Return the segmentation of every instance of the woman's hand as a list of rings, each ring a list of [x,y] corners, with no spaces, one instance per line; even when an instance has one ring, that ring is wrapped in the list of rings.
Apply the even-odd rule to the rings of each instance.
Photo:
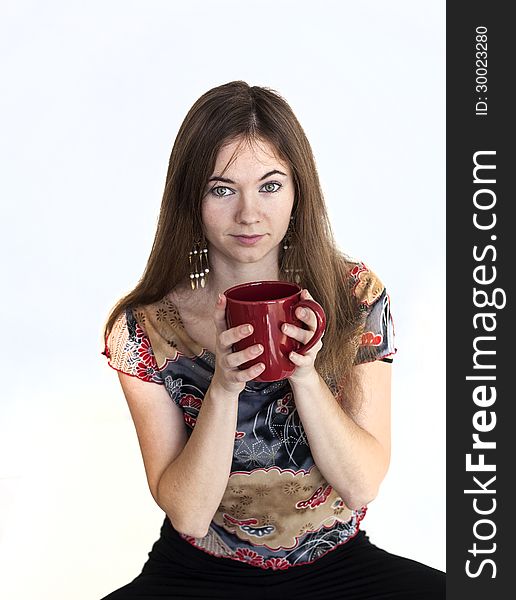
[[[314,366],[316,357],[323,345],[322,337],[306,354],[302,355],[293,351],[289,354],[289,358],[296,366],[292,375],[288,377],[289,381],[298,383],[306,379],[312,378],[317,372]],[[284,324],[281,329],[285,334],[300,342],[304,345],[308,343],[312,338],[317,328],[317,319],[315,314],[311,309],[304,307],[299,307],[296,311],[296,317],[308,325],[309,329],[303,329],[292,324]],[[301,299],[313,299],[308,290],[303,289],[301,293]],[[304,315],[301,311],[305,311]]]
[[[249,323],[250,330],[245,330],[246,325],[226,329],[227,325],[225,317],[226,299],[225,294],[219,294],[219,300],[217,301],[213,318],[216,326],[216,358],[215,371],[211,383],[232,394],[239,394],[245,387],[246,382],[258,376],[266,368],[263,362],[243,370],[238,369],[240,365],[256,357],[263,352],[263,347],[259,344],[252,345],[244,350],[236,352],[232,352],[232,345],[250,335],[253,330]]]

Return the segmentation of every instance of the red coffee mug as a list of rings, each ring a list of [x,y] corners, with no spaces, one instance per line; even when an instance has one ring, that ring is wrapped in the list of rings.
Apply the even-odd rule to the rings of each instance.
[[[229,328],[249,323],[253,326],[253,333],[233,345],[233,351],[240,351],[248,347],[260,343],[265,350],[257,357],[240,365],[240,369],[246,369],[261,362],[265,363],[265,369],[254,380],[264,382],[269,382],[284,379],[292,375],[296,366],[288,357],[291,350],[303,355],[316,344],[324,333],[326,322],[324,310],[318,303],[310,299],[302,300],[301,295],[302,288],[294,283],[282,281],[255,281],[231,287],[224,292],[227,299],[226,310],[226,321]],[[311,340],[304,345],[285,334],[280,328],[286,322],[306,329],[305,324],[296,317],[295,312],[298,307],[305,307],[313,310],[317,318],[317,327]]]

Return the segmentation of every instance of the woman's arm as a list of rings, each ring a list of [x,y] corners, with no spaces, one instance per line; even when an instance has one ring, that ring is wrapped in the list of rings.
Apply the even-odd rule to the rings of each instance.
[[[210,386],[204,398],[196,420],[195,426],[186,445],[180,455],[167,468],[160,479],[158,487],[158,498],[165,511],[178,514],[179,532],[199,538],[207,535],[210,523],[220,504],[228,483],[232,463],[238,412],[238,395],[232,397],[228,392]]]
[[[195,427],[188,439],[181,409],[173,402],[164,387],[119,372],[119,379],[134,422],[143,458],[150,491],[157,504],[164,510],[177,531],[195,537],[204,537],[226,489],[231,467],[238,411],[238,394],[231,394],[212,385],[208,389],[198,414]]]
[[[353,367],[359,371],[362,397],[357,401],[362,404],[359,413],[352,418],[341,408],[326,384],[317,372],[299,382],[291,381],[296,406],[310,445],[312,455],[317,466],[327,481],[338,493],[350,509],[357,509],[374,499],[388,468],[390,460],[390,422],[391,364],[378,360]]]

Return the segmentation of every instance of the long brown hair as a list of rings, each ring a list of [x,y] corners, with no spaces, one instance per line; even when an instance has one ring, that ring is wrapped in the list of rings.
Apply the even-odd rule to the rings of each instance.
[[[154,303],[165,297],[179,284],[189,279],[188,256],[194,241],[202,237],[201,202],[209,178],[212,174],[220,148],[232,140],[241,139],[251,142],[265,139],[291,168],[295,187],[293,230],[289,249],[280,253],[280,273],[283,280],[294,281],[295,269],[301,268],[299,282],[325,310],[327,321],[322,348],[316,358],[315,367],[324,379],[331,383],[343,408],[354,410],[358,407],[346,397],[358,385],[352,369],[363,324],[349,285],[349,272],[355,263],[338,249],[329,220],[311,147],[301,126],[287,102],[273,89],[249,85],[245,81],[233,81],[207,91],[192,106],[181,125],[171,152],[156,234],[144,273],[134,289],[119,300],[111,311],[104,327],[104,337],[109,334],[116,319],[125,309]]]

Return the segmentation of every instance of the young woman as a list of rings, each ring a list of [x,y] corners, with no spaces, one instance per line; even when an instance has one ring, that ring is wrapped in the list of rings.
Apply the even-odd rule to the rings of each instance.
[[[136,288],[116,304],[105,325],[105,355],[118,374],[136,428],[151,495],[166,514],[160,533],[140,574],[130,583],[106,596],[104,600],[171,598],[229,598],[240,592],[248,598],[444,598],[444,573],[414,561],[391,554],[374,546],[359,526],[388,469],[390,454],[390,387],[392,355],[396,353],[389,295],[379,278],[361,261],[352,260],[336,248],[310,146],[290,106],[275,91],[237,81],[211,89],[195,102],[181,126],[172,150],[156,235],[146,269]],[[240,370],[240,366],[264,351],[256,346],[233,352],[233,344],[251,334],[244,327],[227,328],[224,291],[236,284],[259,280],[285,280],[300,283],[303,297],[312,298],[323,306],[327,319],[324,337],[306,355],[290,354],[295,370],[288,379],[272,382],[254,382],[264,365]],[[315,313],[297,313],[305,328],[288,325],[284,333],[305,344],[315,332]]]

